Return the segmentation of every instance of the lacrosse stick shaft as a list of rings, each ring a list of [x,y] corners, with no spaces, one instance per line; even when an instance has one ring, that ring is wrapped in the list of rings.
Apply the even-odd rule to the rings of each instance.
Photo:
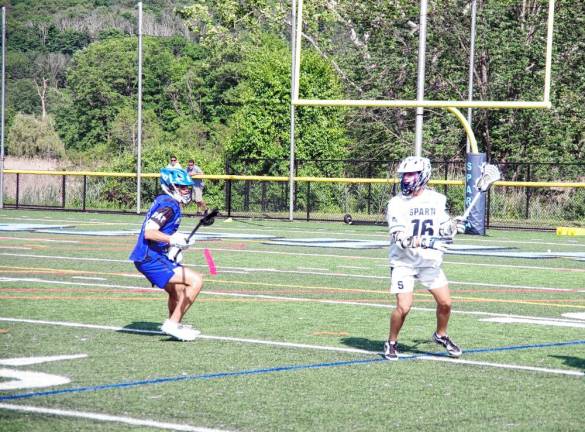
[[[484,192],[478,191],[465,211],[461,217],[465,221],[469,216],[472,210],[479,201],[480,198],[483,193]]]
[[[191,240],[197,231],[204,223],[218,215],[219,211],[217,209],[213,209],[210,213],[202,218],[193,229],[187,238],[187,244],[189,244]],[[173,258],[173,260],[176,260],[177,256],[179,255],[180,251],[178,251],[176,255]]]

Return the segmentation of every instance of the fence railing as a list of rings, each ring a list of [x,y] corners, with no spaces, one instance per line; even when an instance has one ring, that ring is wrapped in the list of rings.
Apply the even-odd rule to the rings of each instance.
[[[5,208],[43,208],[82,211],[136,212],[136,173],[59,172],[26,170],[5,170]],[[552,229],[558,226],[585,226],[585,182],[497,181],[489,193],[486,207],[488,228],[507,228]],[[295,178],[294,219],[304,220],[343,221],[346,214],[350,214],[354,223],[384,223],[386,204],[391,195],[396,193],[396,178],[322,178],[301,176]],[[206,181],[205,198],[211,206],[219,207],[223,215],[230,217],[289,219],[288,176],[274,176],[203,175]],[[447,195],[450,213],[457,214],[463,213],[464,183],[461,179],[433,180],[429,184]],[[157,174],[143,174],[141,182],[143,212],[160,192]],[[187,209],[186,214],[194,213],[195,209]]]

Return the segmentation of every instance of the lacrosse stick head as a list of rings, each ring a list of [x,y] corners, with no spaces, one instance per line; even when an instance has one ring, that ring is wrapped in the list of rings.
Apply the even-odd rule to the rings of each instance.
[[[212,226],[215,221],[215,217],[219,215],[219,210],[215,207],[214,209],[207,213],[201,220],[201,224],[204,226]]]
[[[492,184],[501,179],[501,175],[499,170],[496,165],[489,164],[485,164],[482,168],[482,172],[481,176],[477,179],[476,184],[476,188],[481,192],[485,192],[490,188]]]

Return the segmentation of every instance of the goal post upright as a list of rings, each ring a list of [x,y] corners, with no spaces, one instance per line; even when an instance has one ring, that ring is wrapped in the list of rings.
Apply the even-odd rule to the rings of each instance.
[[[441,108],[447,110],[459,120],[469,140],[469,151],[468,156],[480,156],[476,138],[469,122],[459,110],[464,108],[491,109],[549,109],[553,106],[550,100],[554,22],[554,14],[555,0],[548,0],[548,8],[543,95],[542,101],[485,101],[469,100],[465,101],[459,100],[444,101],[438,100],[366,100],[344,99],[303,99],[299,98],[301,52],[302,40],[303,0],[297,0],[296,29],[294,40],[294,61],[292,67],[293,72],[292,95],[291,105],[296,107],[300,106],[331,107],[360,107],[411,108],[415,109],[424,108]],[[291,184],[295,181],[291,174]]]

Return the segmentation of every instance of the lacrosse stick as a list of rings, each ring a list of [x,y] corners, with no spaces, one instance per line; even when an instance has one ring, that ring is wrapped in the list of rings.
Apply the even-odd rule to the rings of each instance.
[[[501,176],[497,166],[484,163],[481,169],[481,176],[476,180],[475,185],[477,192],[473,199],[464,213],[460,216],[455,218],[455,224],[448,231],[452,233],[445,236],[453,238],[459,231],[457,229],[460,223],[465,223],[471,212],[478,202],[481,195],[489,190],[489,189],[496,181],[500,180]],[[452,220],[448,223],[453,224]],[[441,232],[440,228],[439,232]]]
[[[488,164],[484,164],[481,176],[477,180],[475,185],[478,192],[473,199],[464,213],[461,217],[464,221],[467,219],[471,211],[479,201],[481,194],[487,192],[492,185],[497,181],[501,179],[501,175],[496,165]]]
[[[189,244],[192,238],[200,227],[203,225],[205,226],[209,226],[213,224],[215,220],[215,217],[219,214],[219,210],[216,208],[212,210],[208,214],[202,217],[186,239],[186,243]],[[176,261],[177,257],[181,251],[179,249],[173,258],[173,261]]]

